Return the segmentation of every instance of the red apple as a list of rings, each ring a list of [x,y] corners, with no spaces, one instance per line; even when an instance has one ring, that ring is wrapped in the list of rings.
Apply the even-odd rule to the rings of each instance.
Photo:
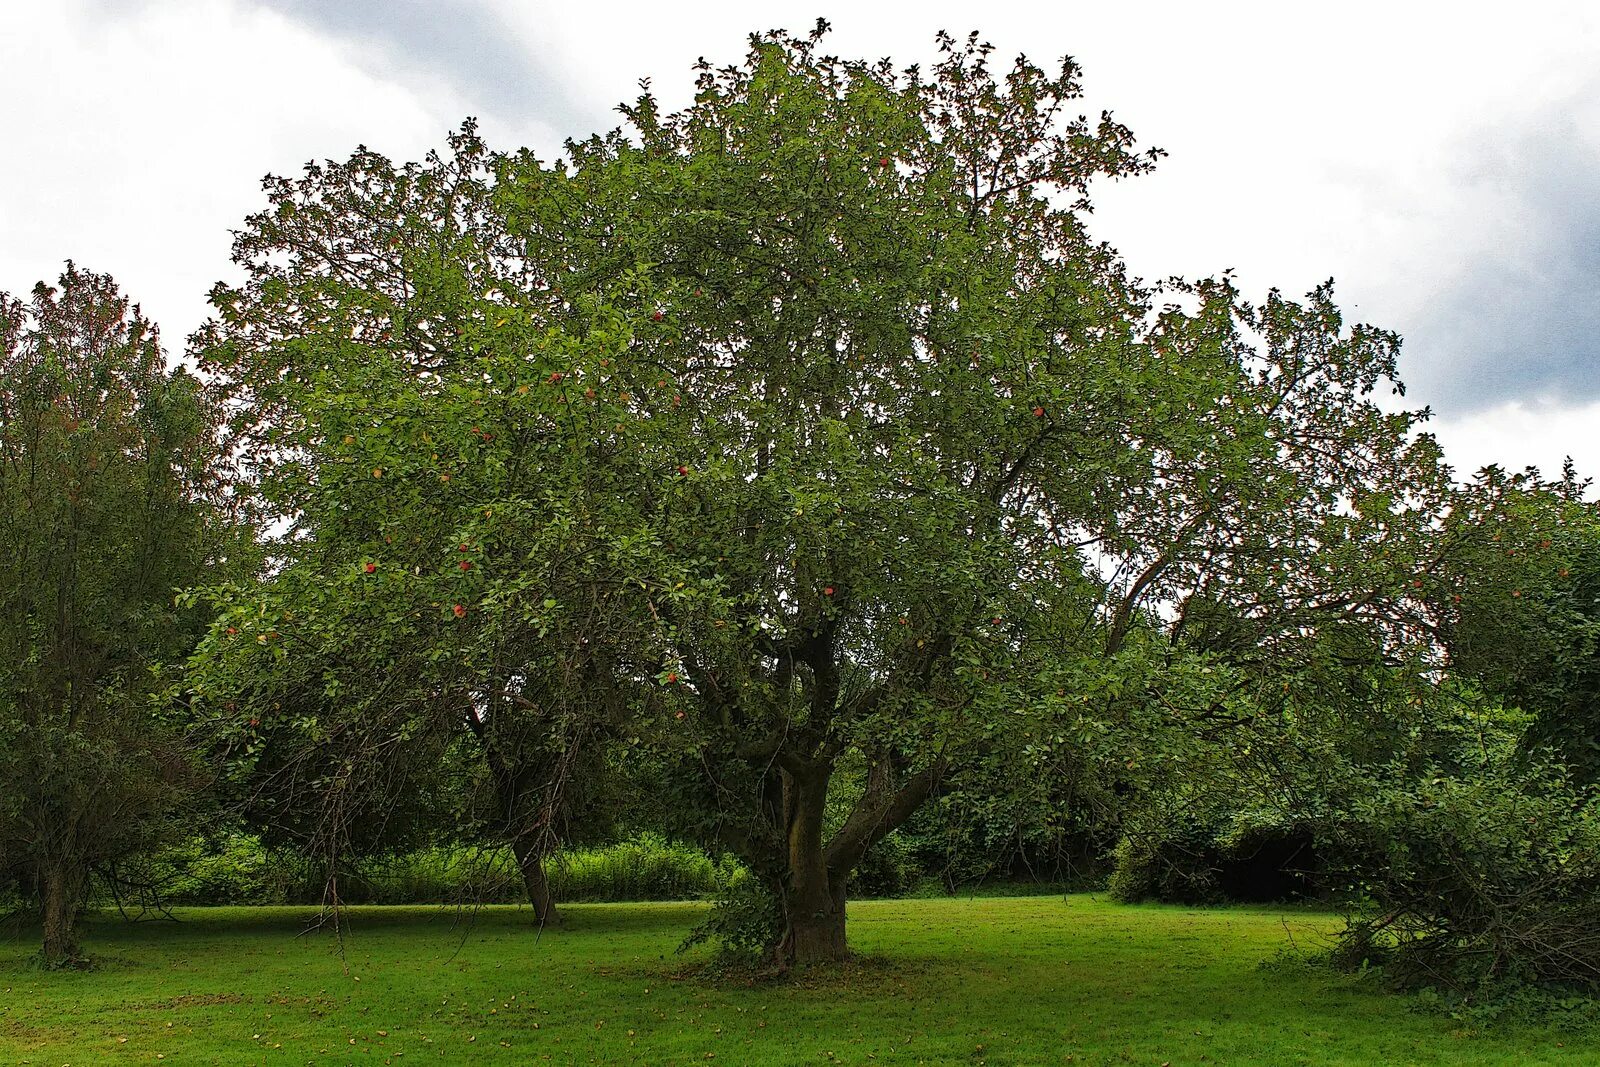
[[[1032,414],[1036,417],[1042,417],[1045,413],[1044,408],[1040,406],[1033,407]]]
[[[372,562],[365,563],[364,569],[367,574],[371,574],[376,571],[377,567],[376,563]]]
[[[834,595],[834,587],[830,585],[824,588],[824,596],[830,596]]]
[[[657,310],[651,313],[651,320],[658,323],[664,321],[664,312]]]
[[[466,614],[466,610],[464,606],[460,604],[455,604],[452,609],[454,615],[458,618],[462,617]]]
[[[459,565],[461,571],[467,571],[471,569],[472,563],[468,560],[462,560]]]

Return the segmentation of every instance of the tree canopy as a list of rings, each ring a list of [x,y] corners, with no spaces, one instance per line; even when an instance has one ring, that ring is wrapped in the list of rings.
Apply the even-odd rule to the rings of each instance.
[[[109,278],[68,264],[55,287],[39,283],[26,301],[0,293],[0,741],[0,870],[34,887],[43,908],[45,962],[60,967],[79,958],[73,925],[92,868],[105,872],[158,835],[164,818],[196,783],[198,771],[177,739],[178,711],[163,700],[169,668],[181,663],[206,623],[203,613],[174,603],[176,590],[215,579],[236,534],[221,494],[214,399],[192,373],[167,367],[156,331]]]
[[[782,963],[844,955],[845,880],[870,848],[960,776],[1051,747],[1172,669],[1171,642],[1212,655],[1227,618],[1238,653],[1288,655],[1330,625],[1360,622],[1397,650],[1427,619],[1411,588],[1445,472],[1415,413],[1385,414],[1372,395],[1394,372],[1395,336],[1343,322],[1330,290],[1248,304],[1227,278],[1149,288],[1085,227],[1092,182],[1139,175],[1155,162],[1114,119],[1071,116],[1080,88],[1076,66],[993,68],[987,45],[945,37],[929,71],[827,56],[812,36],[758,35],[743,65],[699,68],[695,103],[666,115],[649,93],[623,109],[630,129],[569,144],[563,160],[489,153],[468,125],[443,156],[400,168],[369,152],[268,183],[269,209],[251,218],[234,251],[249,281],[213,293],[219,315],[196,339],[206,370],[231,386],[236,439],[251,444],[260,511],[281,521],[280,562],[259,586],[226,590],[202,657],[208,691],[262,797],[312,782],[321,843],[343,848],[364,806],[385,822],[444,752],[472,739],[496,788],[499,832],[514,843],[545,834],[581,740],[607,738],[654,752],[679,827],[738,853],[776,904],[765,938]],[[1217,714],[1229,694],[1211,691],[1194,714]]]

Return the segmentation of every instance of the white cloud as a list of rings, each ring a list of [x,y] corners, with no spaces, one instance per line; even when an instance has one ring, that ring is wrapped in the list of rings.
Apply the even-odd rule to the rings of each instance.
[[[1208,5],[1176,0],[1127,5],[933,3],[917,5],[858,3],[826,11],[837,27],[828,47],[842,54],[931,60],[934,30],[980,28],[1005,60],[1022,50],[1043,64],[1069,52],[1084,65],[1090,114],[1108,106],[1147,143],[1170,150],[1156,174],[1099,190],[1095,224],[1147,278],[1236,268],[1246,288],[1302,292],[1331,274],[1350,315],[1406,334],[1413,402],[1441,410],[1436,426],[1463,469],[1482,461],[1557,463],[1567,450],[1600,472],[1591,425],[1597,413],[1543,385],[1527,395],[1468,394],[1438,384],[1472,334],[1447,336],[1428,318],[1469,280],[1518,266],[1518,237],[1561,229],[1545,194],[1524,181],[1517,154],[1542,131],[1591,130],[1600,111],[1600,5],[1573,0],[1439,7],[1356,0],[1337,9],[1260,0]],[[258,176],[295,171],[307,157],[344,157],[360,141],[399,158],[416,158],[468,114],[479,114],[492,145],[530,144],[550,156],[561,139],[617,125],[614,104],[636,96],[638,78],[651,77],[668,107],[687,102],[694,58],[737,62],[751,29],[809,29],[820,9],[813,3],[565,4],[519,0],[452,0],[446,11],[485,14],[471,24],[504,29],[477,54],[459,25],[437,48],[395,53],[420,38],[417,5],[363,39],[361,18],[318,14],[310,0],[81,0],[75,3],[7,4],[0,12],[0,98],[6,111],[8,166],[0,171],[0,289],[53,276],[66,256],[116,275],[177,341],[202,318],[204,291],[227,270],[228,231],[259,203]],[[487,68],[513,70],[519,50],[538,89],[489,91]],[[1582,369],[1586,353],[1568,353],[1568,366]]]
[[[1559,477],[1564,459],[1571,455],[1581,476],[1600,476],[1600,402],[1582,406],[1529,405],[1515,402],[1453,418],[1432,420],[1426,428],[1438,438],[1459,479],[1464,480],[1483,467],[1494,463],[1513,472],[1529,466],[1538,467],[1546,478]]]
[[[231,229],[261,203],[260,176],[295,171],[310,157],[346,156],[359,141],[408,159],[436,143],[466,106],[462,101],[420,97],[406,86],[382,81],[356,70],[330,43],[249,4],[192,0],[135,7],[14,3],[0,18],[0,100],[4,100],[7,164],[0,172],[0,287],[14,292],[55,277],[68,257],[91,269],[110,272],[164,329],[169,349],[181,348],[183,335],[201,321],[210,284],[227,272]]]

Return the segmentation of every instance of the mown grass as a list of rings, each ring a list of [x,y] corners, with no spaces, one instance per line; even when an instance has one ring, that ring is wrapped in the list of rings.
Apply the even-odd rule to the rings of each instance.
[[[1405,998],[1383,995],[1350,978],[1312,969],[1260,966],[1290,944],[1311,945],[1337,925],[1331,916],[1302,911],[1133,907],[1074,897],[861,902],[851,906],[851,937],[863,960],[839,972],[754,984],[707,977],[673,950],[704,909],[696,903],[570,906],[563,929],[536,934],[527,909],[358,908],[346,913],[343,963],[331,930],[303,933],[311,912],[302,908],[194,909],[180,912],[181,924],[98,920],[86,931],[99,967],[82,973],[42,973],[30,963],[36,946],[20,932],[0,945],[0,1062],[39,1064],[563,1063],[896,1064],[1600,1064],[1600,1050],[1582,1037],[1527,1029],[1480,1032],[1439,1016],[1413,1013]]]

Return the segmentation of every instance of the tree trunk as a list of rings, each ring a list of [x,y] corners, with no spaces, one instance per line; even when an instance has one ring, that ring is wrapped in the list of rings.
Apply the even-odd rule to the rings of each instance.
[[[81,965],[83,959],[77,943],[75,926],[86,880],[85,872],[68,864],[48,866],[41,874],[39,885],[43,934],[42,957],[46,969],[57,969]]]
[[[512,841],[512,849],[518,864],[529,902],[541,927],[560,926],[561,919],[554,902],[548,878],[544,868],[544,851],[524,838],[519,838]]]
[[[783,902],[785,929],[775,951],[778,966],[826,964],[849,958],[846,934],[845,883],[848,872],[830,872],[822,838],[829,769],[818,768],[802,775],[787,775],[788,843],[789,880]]]
[[[540,927],[557,926],[560,922],[543,861],[553,838],[547,831],[549,812],[539,810],[535,802],[537,791],[533,786],[548,779],[548,769],[541,764],[529,764],[512,755],[509,759],[498,745],[496,737],[492,734],[483,739],[484,750],[501,809],[503,830],[509,839],[530,904]]]
[[[846,934],[846,904],[843,877],[822,899],[800,900],[792,892],[785,904],[786,928],[778,953],[780,964],[786,966],[806,966],[839,962],[849,958]]]

